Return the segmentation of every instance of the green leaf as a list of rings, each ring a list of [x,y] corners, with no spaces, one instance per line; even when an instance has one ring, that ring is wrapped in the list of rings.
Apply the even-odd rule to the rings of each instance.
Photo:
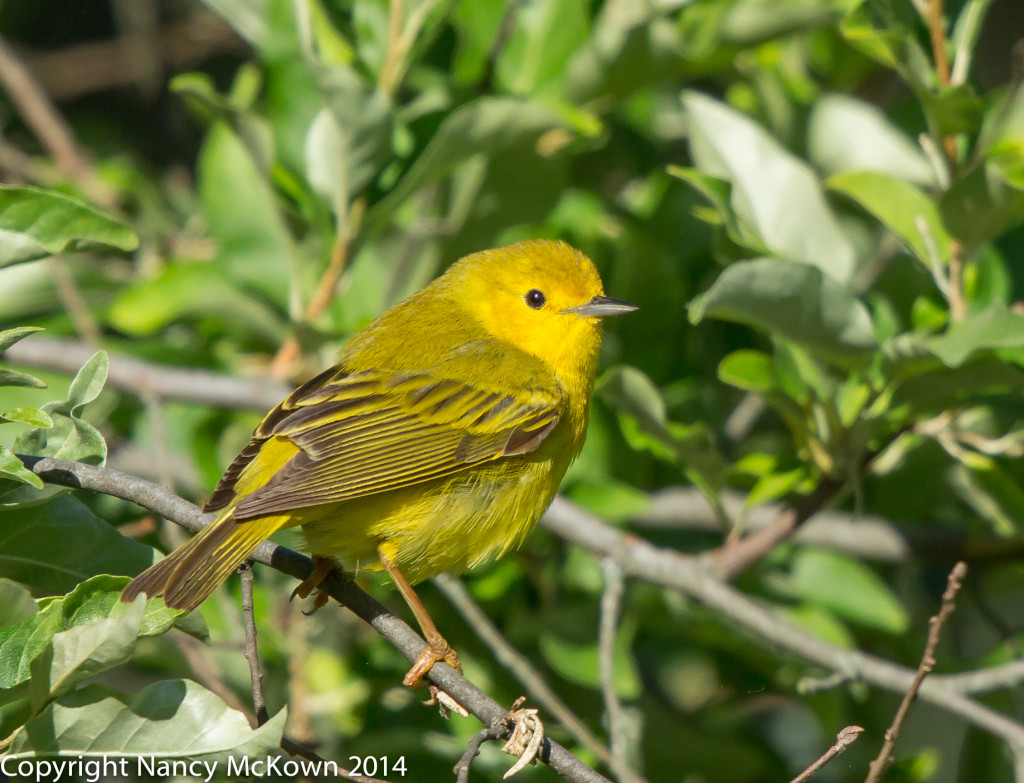
[[[30,485],[38,490],[43,489],[44,484],[40,478],[31,471],[27,469],[17,455],[0,443],[0,477],[6,477],[13,480]]]
[[[210,129],[197,163],[198,188],[210,236],[218,243],[218,260],[229,276],[283,308],[287,306],[295,251],[291,237],[284,223],[267,180],[258,168],[248,149],[225,122],[217,122]]]
[[[991,240],[1024,221],[1024,190],[1013,187],[1007,180],[1002,169],[993,162],[976,167],[954,181],[950,188],[942,197],[940,203],[943,220],[952,235],[960,239],[968,250]]]
[[[959,367],[981,351],[1002,348],[1015,348],[1024,347],[1024,316],[1002,306],[996,305],[977,313],[971,313],[962,321],[953,322],[944,334],[924,340],[925,347],[949,367]]]
[[[838,282],[847,283],[853,275],[855,263],[854,248],[840,227],[827,203],[820,183],[810,168],[790,153],[753,120],[706,96],[687,91],[682,98],[690,120],[690,142],[692,155],[698,169],[710,175],[730,182],[732,207],[741,220],[753,228],[773,253],[794,258],[817,267]]]
[[[566,76],[566,64],[574,52],[587,40],[589,3],[578,0],[544,0],[515,7],[515,21],[495,67],[496,80],[504,92],[520,95],[539,94],[561,95],[561,86]]]
[[[0,267],[63,253],[99,247],[111,247],[125,251],[134,250],[138,245],[138,240],[134,232],[119,221],[81,202],[62,194],[33,187],[0,185]]]
[[[0,368],[0,387],[6,386],[13,387],[46,388],[46,384],[34,376],[16,371]],[[11,329],[0,331],[0,354],[25,337],[37,331],[41,331],[41,327],[19,327]]]
[[[107,314],[111,324],[122,331],[135,335],[150,335],[178,320],[187,319],[214,318],[220,324],[232,327],[244,333],[257,335],[271,343],[278,344],[284,331],[283,320],[271,308],[240,290],[224,271],[212,264],[182,264],[170,264],[156,277],[124,289],[117,298]]]
[[[40,388],[46,388],[46,383],[35,377],[21,372],[0,368],[0,387],[17,387]]]
[[[33,333],[44,330],[40,327],[30,327],[19,327],[0,331],[0,354],[22,339]]]
[[[82,407],[98,397],[105,383],[109,362],[107,354],[101,351],[92,356],[80,369],[70,385],[67,400],[47,403],[41,409],[51,421],[51,426],[44,428],[35,428],[19,436],[15,443],[15,452],[37,456],[45,456],[103,465],[106,458],[106,444],[98,430],[80,417],[79,412]],[[6,502],[12,502],[11,498],[5,498]]]
[[[116,756],[123,755],[132,759],[131,770],[136,770],[136,759],[183,759],[208,762],[226,770],[227,759],[265,758],[278,752],[287,712],[282,710],[258,729],[251,729],[245,715],[226,706],[216,695],[190,680],[169,680],[155,683],[130,696],[119,694],[101,686],[92,685],[59,697],[14,734],[6,755],[11,763],[23,758],[52,757],[79,758],[79,754]]]
[[[721,361],[718,368],[718,376],[721,381],[737,388],[756,393],[765,393],[773,391],[779,386],[773,362],[770,356],[761,352],[752,350],[740,350],[730,354]]]
[[[138,610],[120,601],[120,593],[130,580],[126,577],[99,575],[85,580],[66,595],[47,601],[41,610],[22,619],[16,623],[0,629],[0,691],[10,690],[24,684],[34,672],[33,662],[52,645],[55,637],[85,628],[103,628],[114,629],[115,625],[101,626],[102,622],[120,622],[128,612],[133,613],[129,624],[135,629],[130,644],[138,636],[153,636],[161,634],[188,617],[184,612],[167,608],[160,597],[144,601],[144,610]],[[66,641],[77,637],[63,637]]]
[[[785,589],[794,597],[809,605],[830,611],[847,620],[868,627],[895,634],[906,632],[908,625],[908,615],[898,600],[881,579],[869,568],[854,558],[831,551],[807,547],[795,552]]]
[[[36,603],[30,592],[25,586],[5,578],[0,578],[0,630],[1,630],[35,614],[37,610]]]
[[[920,147],[895,126],[877,106],[848,95],[830,94],[819,98],[812,107],[809,121],[807,146],[810,159],[826,176],[855,171],[881,173],[925,187],[934,187],[936,174]]]
[[[6,411],[0,418],[8,422],[15,422],[29,424],[35,427],[46,429],[53,427],[53,420],[45,411],[32,407],[22,407]]]
[[[716,178],[693,169],[669,165],[666,172],[689,184],[709,201],[715,210],[711,215],[694,208],[694,214],[706,222],[723,226],[729,239],[738,245],[760,254],[767,253],[769,250],[755,228],[746,224],[742,217],[733,209],[731,195],[732,186],[728,181]]]
[[[937,254],[939,261],[948,262],[951,251],[951,239],[942,220],[937,204],[926,194],[913,184],[887,174],[872,172],[851,172],[831,177],[826,184],[831,189],[848,196],[873,215],[908,245],[914,254],[926,264],[931,264],[933,255]],[[919,221],[923,221],[926,233],[922,233]]]
[[[307,177],[311,186],[327,200],[337,212],[345,209],[348,203],[365,188],[386,161],[391,150],[392,126],[394,122],[394,109],[391,99],[381,91],[368,86],[350,68],[320,68],[321,83],[327,93],[328,105],[321,110],[310,125],[305,147]]]
[[[502,151],[529,140],[552,128],[563,127],[568,123],[558,111],[538,102],[508,97],[485,96],[462,105],[446,116],[429,143],[391,193],[371,209],[367,216],[367,229],[378,228],[410,196],[425,185],[447,175],[455,166],[474,155],[485,154],[491,157]]]
[[[92,514],[86,506],[70,495],[62,494],[41,503],[4,508],[0,512],[0,541],[4,542],[0,552],[0,577],[10,578],[27,586],[35,596],[64,595],[79,583],[96,574],[117,574],[134,576],[154,563],[155,550],[121,535],[112,527]]]
[[[51,699],[70,690],[77,683],[130,659],[134,653],[146,604],[145,597],[140,595],[120,616],[73,627],[54,634],[49,644],[30,664],[31,676],[29,684],[29,695],[33,710],[37,712]]]
[[[762,258],[730,264],[708,291],[694,299],[689,306],[690,321],[695,324],[708,317],[744,323],[771,334],[777,334],[804,345],[841,365],[856,364],[867,360],[877,344],[870,316],[866,308],[853,294],[815,266],[792,259]]]

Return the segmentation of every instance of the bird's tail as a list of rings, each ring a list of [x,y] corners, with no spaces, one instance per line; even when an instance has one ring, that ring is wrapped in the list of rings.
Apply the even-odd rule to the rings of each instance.
[[[238,568],[259,544],[290,521],[289,515],[276,515],[241,521],[234,520],[233,510],[229,508],[218,518],[196,535],[165,558],[134,578],[122,591],[121,601],[130,602],[143,592],[152,597],[163,594],[166,606],[177,609],[192,610],[205,600],[232,572]]]

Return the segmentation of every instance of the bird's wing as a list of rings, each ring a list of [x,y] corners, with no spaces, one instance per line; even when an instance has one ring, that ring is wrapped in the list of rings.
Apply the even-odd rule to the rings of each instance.
[[[296,508],[349,499],[406,486],[447,475],[479,463],[528,452],[537,448],[558,423],[562,399],[554,392],[536,390],[506,395],[426,374],[388,375],[372,371],[349,374],[336,370],[322,374],[294,392],[265,418],[247,448],[235,460],[205,508],[213,511],[231,503],[239,493],[235,483],[269,440],[284,438],[298,450],[258,488],[248,491],[235,507],[234,516],[239,520]]]

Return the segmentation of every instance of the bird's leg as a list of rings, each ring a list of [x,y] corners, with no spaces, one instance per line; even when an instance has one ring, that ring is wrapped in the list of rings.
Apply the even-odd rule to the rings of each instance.
[[[335,564],[332,558],[320,556],[313,556],[314,568],[309,577],[302,581],[293,591],[290,598],[291,601],[297,596],[301,599],[305,599],[315,590],[312,609],[304,614],[311,615],[328,603],[330,597],[325,593],[317,588],[320,584],[334,568]]]
[[[403,679],[403,685],[412,688],[419,687],[422,683],[422,677],[426,675],[435,662],[444,661],[461,673],[462,669],[455,651],[439,632],[430,616],[408,581],[394,562],[387,555],[380,544],[378,551],[381,563],[402,595],[407,604],[412,611],[422,631],[427,643],[426,648]]]

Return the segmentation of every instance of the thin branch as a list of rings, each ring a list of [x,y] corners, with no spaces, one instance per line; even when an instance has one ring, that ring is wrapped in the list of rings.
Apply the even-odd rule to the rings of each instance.
[[[241,600],[245,638],[244,656],[249,666],[253,703],[257,723],[260,727],[270,719],[266,704],[263,689],[263,676],[260,666],[257,644],[257,632],[254,615],[253,586],[253,578],[252,569],[250,563],[244,563],[239,569],[241,580]]]
[[[52,256],[46,260],[56,293],[69,318],[76,333],[90,343],[96,343],[100,337],[101,332],[89,308],[85,298],[79,288],[64,258],[59,256]]]
[[[34,77],[4,40],[0,38],[0,79],[20,114],[44,147],[52,156],[58,168],[79,184],[89,197],[101,204],[109,206],[115,201],[113,195],[97,177],[86,157],[79,149],[72,131]]]
[[[892,760],[894,748],[911,706],[916,698],[925,678],[935,666],[935,653],[940,640],[943,627],[955,608],[955,600],[967,572],[967,565],[962,561],[955,564],[948,577],[939,612],[929,620],[929,630],[923,656],[912,681],[905,693],[890,728],[885,732],[885,740],[875,760],[871,763],[865,783],[878,783]]]
[[[798,528],[836,499],[847,485],[846,481],[826,475],[819,482],[813,491],[793,506],[785,508],[771,523],[760,530],[737,541],[728,543],[706,556],[716,574],[726,579],[733,579],[767,556],[776,546],[793,535]],[[902,429],[892,435],[883,445],[866,453],[861,460],[857,469],[863,474],[869,471],[872,463],[881,454],[902,434]]]
[[[790,782],[792,783],[804,783],[833,759],[847,749],[859,736],[865,730],[859,726],[851,725],[840,731],[836,738],[836,742],[816,761]]]
[[[541,523],[555,534],[601,557],[613,557],[623,568],[624,574],[692,597],[756,639],[830,671],[838,672],[888,690],[904,693],[915,677],[914,671],[869,654],[836,647],[787,621],[718,579],[702,561],[655,546],[635,536],[622,533],[561,498],[556,498]],[[196,532],[209,521],[197,507],[162,486],[117,471],[64,460],[22,456],[27,467],[49,483],[111,495],[133,502]],[[322,587],[374,628],[412,662],[424,648],[423,640],[398,618],[340,574],[332,573]],[[1014,750],[1024,748],[1024,726],[944,685],[939,677],[925,679],[919,690],[919,697],[1007,741]],[[508,715],[507,711],[442,662],[431,669],[428,678],[487,724]],[[301,580],[310,574],[314,565],[308,558],[269,542],[262,543],[249,558]],[[546,740],[540,757],[568,780],[588,782],[606,780],[555,743]]]
[[[612,751],[598,739],[575,713],[559,698],[528,659],[512,646],[474,600],[464,585],[457,578],[443,574],[432,580],[437,588],[458,611],[477,635],[493,653],[496,661],[513,675],[524,687],[527,693],[558,721],[579,743],[587,748],[604,763],[610,766],[612,762]]]
[[[902,563],[912,555],[946,563],[956,559],[1009,560],[1024,556],[1023,542],[1003,539],[969,543],[961,533],[936,527],[901,526],[878,516],[823,509],[795,530],[794,541],[829,547],[860,557]],[[290,393],[294,387],[266,376],[236,377],[222,373],[158,364],[110,351],[107,385],[145,398],[148,393],[158,399],[265,413]],[[649,506],[630,522],[641,527],[689,528],[719,533],[721,525],[703,494],[689,487],[675,487],[651,493]],[[8,348],[1,359],[23,367],[57,371],[73,376],[97,348],[74,339],[33,335]],[[786,510],[781,504],[763,504],[747,510],[745,495],[727,490],[722,493],[723,509],[734,519],[744,514],[744,529],[753,533],[768,526]],[[181,464],[175,474],[186,486],[194,483],[194,471]],[[142,453],[125,456],[124,466],[150,460],[151,455]],[[132,472],[155,478],[151,468],[136,468]]]
[[[904,693],[914,679],[915,671],[863,652],[836,647],[792,624],[722,581],[704,561],[653,545],[635,536],[625,534],[607,525],[562,498],[556,498],[541,522],[546,528],[562,538],[600,557],[612,557],[624,568],[624,575],[679,592],[698,601],[727,621],[770,646],[787,652],[832,672],[842,672],[854,678],[888,690]],[[964,719],[1017,747],[1024,747],[1024,726],[944,685],[936,678],[928,678],[921,686],[919,694],[922,699]]]
[[[456,775],[456,783],[468,783],[471,763],[479,753],[480,749],[485,742],[492,741],[500,738],[508,729],[499,721],[478,731],[467,743],[467,749],[452,770]]]
[[[304,319],[308,322],[314,322],[330,302],[335,292],[339,280],[349,260],[352,242],[357,234],[365,209],[365,198],[361,197],[355,200],[344,216],[339,215],[337,235],[332,246],[330,261],[316,288],[304,312]],[[291,335],[282,345],[271,362],[269,369],[271,375],[281,379],[289,377],[301,351],[297,336]],[[345,211],[345,205],[339,205],[339,210]]]
[[[779,544],[794,534],[797,528],[834,500],[846,484],[827,475],[820,482],[813,492],[791,507],[784,508],[771,523],[758,531],[714,551],[707,556],[718,575],[728,579],[735,578],[765,557]]]
[[[253,410],[262,413],[272,408],[291,392],[292,387],[272,378],[239,378],[215,372],[165,366],[115,353],[110,356],[107,385],[137,395],[149,392],[164,400],[175,400],[221,408]],[[4,360],[27,367],[56,370],[73,376],[97,348],[80,341],[46,336],[33,336],[16,343],[3,353]]]
[[[633,775],[628,763],[628,741],[626,721],[616,688],[615,675],[615,643],[618,623],[625,583],[621,566],[609,557],[602,561],[605,585],[600,604],[600,615],[598,640],[600,680],[612,753],[612,768],[619,780],[634,780]]]
[[[23,456],[22,461],[48,483],[106,494],[136,503],[161,515],[194,532],[201,530],[212,520],[213,515],[204,515],[198,507],[164,487],[121,472],[66,460]],[[335,570],[321,583],[320,588],[371,626],[411,662],[415,661],[425,648],[424,640],[403,621],[341,574]],[[445,663],[436,663],[426,677],[487,725],[506,717],[509,712]],[[546,738],[538,757],[571,783],[609,783],[607,779],[585,764],[559,744]],[[248,560],[261,563],[300,580],[308,577],[313,571],[313,562],[305,556],[266,540],[254,550]]]

